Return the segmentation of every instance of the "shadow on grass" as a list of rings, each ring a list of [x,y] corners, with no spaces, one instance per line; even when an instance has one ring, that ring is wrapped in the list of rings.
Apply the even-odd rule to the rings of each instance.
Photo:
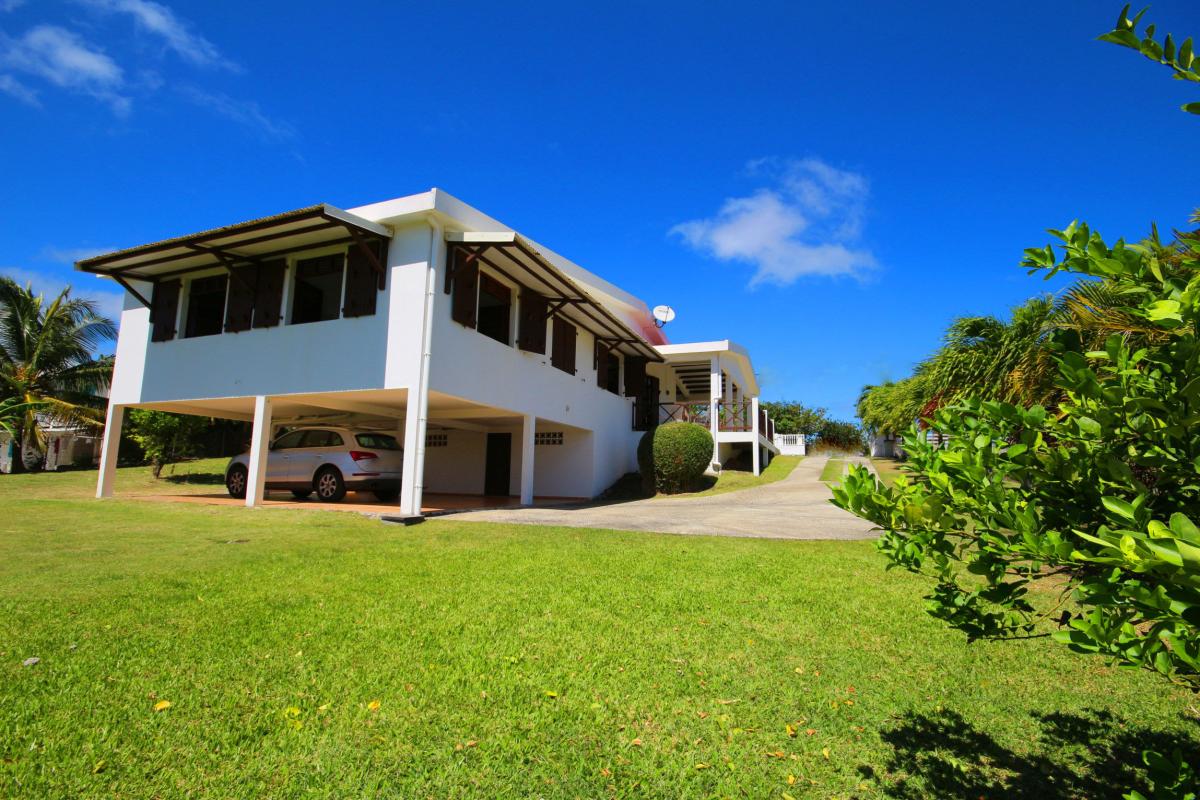
[[[1055,713],[1033,714],[1042,731],[1028,753],[1013,752],[951,710],[934,715],[907,713],[892,729],[882,732],[881,739],[893,749],[886,776],[878,776],[870,766],[858,767],[864,777],[880,779],[886,796],[896,798],[1035,798],[1041,800],[1076,798],[1119,798],[1133,788],[1145,787],[1146,779],[1141,753],[1148,749],[1168,754],[1177,749],[1193,764],[1200,759],[1198,740],[1183,734],[1133,727],[1124,719],[1109,712],[1086,709],[1080,714]]]
[[[224,485],[224,475],[217,473],[186,473],[180,474],[160,475],[160,479],[170,483],[179,484],[208,485]]]

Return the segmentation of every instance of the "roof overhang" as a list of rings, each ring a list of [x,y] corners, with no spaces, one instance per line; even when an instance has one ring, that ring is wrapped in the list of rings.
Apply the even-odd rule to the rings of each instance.
[[[708,393],[710,359],[715,356],[720,359],[738,362],[744,380],[748,385],[743,387],[752,395],[758,395],[759,388],[748,351],[740,345],[729,340],[712,341],[659,345],[655,348],[667,363],[673,367],[688,393],[704,395]]]
[[[364,242],[369,239],[390,238],[393,232],[387,227],[326,204],[320,204],[267,217],[122,250],[78,261],[75,265],[77,270],[112,277],[128,288],[128,280],[156,282],[203,270],[247,264],[282,255],[329,246]]]
[[[602,345],[628,355],[644,357],[653,362],[664,361],[659,352],[640,335],[614,315],[582,286],[554,264],[529,240],[512,231],[498,231],[490,232],[466,231],[446,233],[448,256],[458,248],[466,249],[483,265],[511,281],[548,296],[551,304],[551,313],[565,318],[591,332]]]

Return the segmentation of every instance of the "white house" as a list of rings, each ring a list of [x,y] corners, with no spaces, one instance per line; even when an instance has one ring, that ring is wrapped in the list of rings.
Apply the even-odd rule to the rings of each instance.
[[[89,431],[60,424],[39,416],[38,424],[47,447],[44,456],[30,447],[26,455],[42,461],[41,469],[54,471],[73,466],[94,466],[100,459],[100,437]],[[0,473],[12,473],[14,460],[18,457],[19,446],[10,434],[0,431]]]
[[[772,424],[759,409],[756,377],[746,350],[727,340],[669,345],[644,302],[456,199],[438,189],[345,211],[321,205],[85,259],[76,268],[116,280],[126,289],[97,495],[111,496],[124,408],[136,407],[253,421],[247,505],[263,503],[263,468],[273,430],[280,425],[337,419],[396,432],[405,449],[400,513],[417,516],[425,493],[517,496],[526,504],[538,497],[594,498],[636,465],[636,445],[643,431],[663,420],[688,418],[709,426],[715,436],[714,469],[740,449],[750,453],[756,472],[773,455]]]

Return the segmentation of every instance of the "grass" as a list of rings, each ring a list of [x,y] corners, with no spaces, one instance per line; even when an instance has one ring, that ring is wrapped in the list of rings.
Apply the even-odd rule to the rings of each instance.
[[[872,457],[870,460],[881,480],[890,485],[893,480],[905,474],[904,470],[901,467],[902,462],[896,459],[879,457]]]
[[[1044,640],[971,645],[922,612],[923,583],[907,574],[885,573],[869,542],[793,542],[431,521],[415,527],[388,526],[354,514],[90,500],[95,472],[0,478],[0,797],[669,797],[1114,797],[1133,782],[1140,747],[1196,749],[1188,696],[1147,675],[1118,670]],[[153,487],[137,470],[121,470],[119,491]]]
[[[756,476],[750,471],[727,469],[720,472],[711,485],[702,490],[681,495],[656,495],[660,497],[699,497],[715,495],[770,484],[788,477],[798,464],[803,460],[803,456],[778,455]]]
[[[840,481],[845,472],[846,463],[843,459],[830,458],[827,462],[822,471],[820,476],[820,480],[827,483],[836,483]]]

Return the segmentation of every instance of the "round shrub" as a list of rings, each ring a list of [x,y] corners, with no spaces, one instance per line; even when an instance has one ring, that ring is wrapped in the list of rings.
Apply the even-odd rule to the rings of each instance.
[[[713,439],[708,429],[695,423],[671,422],[657,427],[643,436],[638,448],[638,462],[643,478],[644,487],[668,494],[687,491],[697,484],[711,463],[713,455]]]

